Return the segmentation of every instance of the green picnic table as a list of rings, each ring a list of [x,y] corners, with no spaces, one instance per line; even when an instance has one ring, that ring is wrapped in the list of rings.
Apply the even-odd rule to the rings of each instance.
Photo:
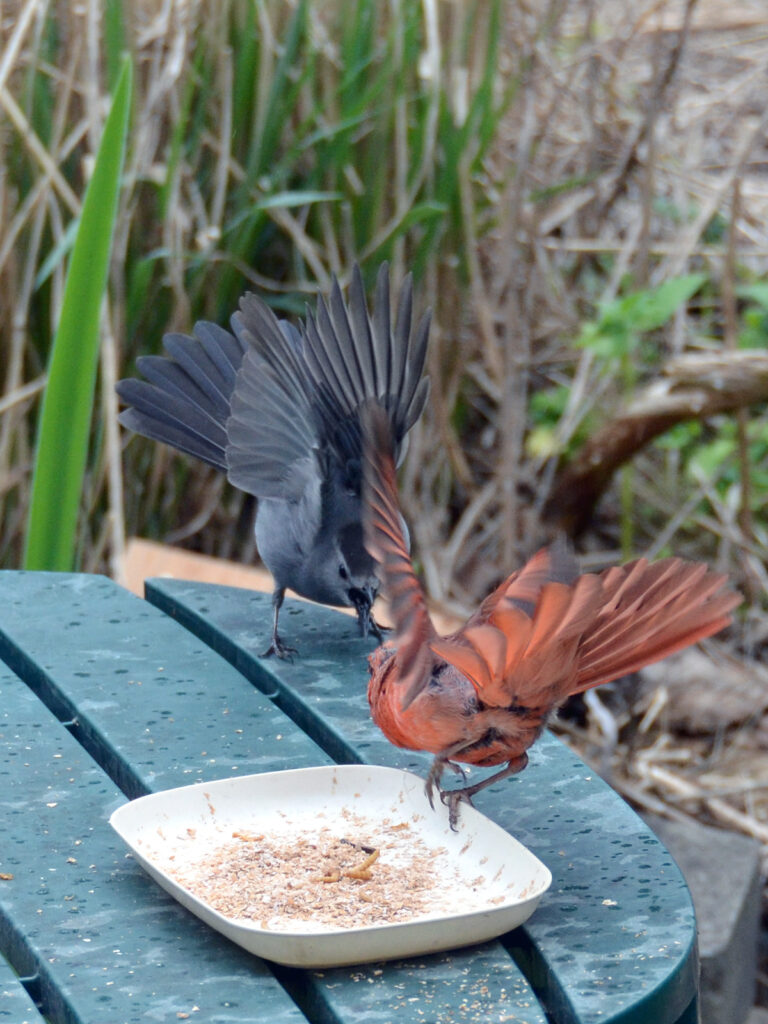
[[[99,575],[0,571],[0,710],[2,841],[0,852],[0,1020],[81,1024],[157,1021],[411,1024],[417,1022],[520,1022],[524,1024],[696,1024],[698,959],[694,915],[689,892],[671,856],[633,811],[559,740],[547,734],[534,749],[528,770],[479,794],[475,805],[530,848],[551,870],[554,882],[528,923],[495,941],[420,958],[322,970],[288,969],[254,957],[203,924],[150,880],[109,825],[110,812],[130,798],[203,780],[332,763],[373,763],[425,773],[430,758],[392,747],[371,723],[366,698],[368,642],[358,637],[355,620],[332,610],[287,600],[281,620],[286,640],[300,648],[293,664],[258,658],[269,638],[270,597],[234,588],[164,579],[147,580],[145,601]]]

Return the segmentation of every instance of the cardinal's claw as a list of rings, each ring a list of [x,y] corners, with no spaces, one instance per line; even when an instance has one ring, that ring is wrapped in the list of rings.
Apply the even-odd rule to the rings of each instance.
[[[455,790],[445,790],[441,791],[441,799],[444,805],[448,807],[449,813],[449,825],[452,831],[457,832],[457,827],[459,815],[459,805],[464,802],[472,806],[471,798],[466,789],[457,789]]]

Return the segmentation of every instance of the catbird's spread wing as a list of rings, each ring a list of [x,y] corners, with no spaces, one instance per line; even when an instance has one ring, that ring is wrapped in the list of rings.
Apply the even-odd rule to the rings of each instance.
[[[345,509],[348,499],[359,503],[361,480],[360,408],[369,399],[378,399],[387,411],[397,454],[402,454],[406,434],[423,410],[429,386],[423,375],[430,316],[426,314],[415,328],[412,322],[412,285],[409,277],[401,289],[395,325],[391,324],[388,267],[384,263],[379,271],[372,314],[368,314],[360,270],[354,267],[348,306],[335,280],[328,304],[320,298],[316,312],[297,328],[279,319],[256,295],[246,294],[231,322],[233,334],[207,321],[196,324],[193,337],[173,333],[163,338],[167,357],[145,356],[136,363],[147,380],[128,379],[118,382],[117,391],[129,408],[122,410],[119,420],[131,430],[171,445],[226,471],[232,484],[255,496],[296,500],[320,482],[323,505],[319,521],[331,525],[359,517],[359,505]]]
[[[394,332],[390,323],[388,270],[384,264],[378,275],[373,314],[369,317],[359,268],[354,267],[348,306],[344,302],[338,283],[334,281],[328,304],[320,297],[315,315],[309,313],[297,332],[283,333],[272,311],[254,295],[246,295],[232,321],[233,330],[248,350],[235,383],[227,429],[227,458],[229,478],[238,487],[258,495],[284,496],[294,489],[293,469],[314,451],[324,479],[331,483],[332,501],[347,491],[359,498],[361,451],[360,410],[367,400],[377,399],[386,410],[397,451],[425,405],[429,382],[422,378],[429,324],[427,314],[413,332],[411,278],[403,284]]]
[[[225,425],[229,410],[229,402],[245,350],[241,341],[214,323],[200,322],[195,325],[193,337],[173,333],[165,336],[164,345],[169,357],[144,356],[137,359],[137,367],[147,380],[125,379],[116,384],[117,392],[128,406],[119,416],[120,422],[129,429],[155,440],[167,443],[220,469],[226,469],[227,439]]]

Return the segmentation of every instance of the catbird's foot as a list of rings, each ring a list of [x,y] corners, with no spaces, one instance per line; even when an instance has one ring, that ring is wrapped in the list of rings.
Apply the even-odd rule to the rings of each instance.
[[[384,634],[389,631],[387,627],[382,626],[376,622],[372,614],[370,604],[366,602],[361,602],[356,604],[359,630],[362,637],[367,637],[370,633],[381,643],[384,639]]]
[[[377,622],[369,612],[368,625],[368,630],[380,643],[384,641],[385,634],[391,631],[389,627],[382,626]]]
[[[275,632],[272,637],[270,645],[260,656],[264,658],[274,655],[282,660],[293,661],[292,655],[298,653],[296,648],[284,644],[279,635]]]

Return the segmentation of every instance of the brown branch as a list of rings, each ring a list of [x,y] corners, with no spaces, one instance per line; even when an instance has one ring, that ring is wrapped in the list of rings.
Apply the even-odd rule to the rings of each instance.
[[[550,529],[563,530],[572,537],[586,530],[597,503],[617,470],[654,439],[678,423],[743,409],[753,404],[768,401],[768,352],[748,350],[683,355],[672,360],[664,367],[664,376],[643,390],[625,412],[605,424],[586,442],[573,461],[562,468],[556,478],[543,512],[544,521]]]

